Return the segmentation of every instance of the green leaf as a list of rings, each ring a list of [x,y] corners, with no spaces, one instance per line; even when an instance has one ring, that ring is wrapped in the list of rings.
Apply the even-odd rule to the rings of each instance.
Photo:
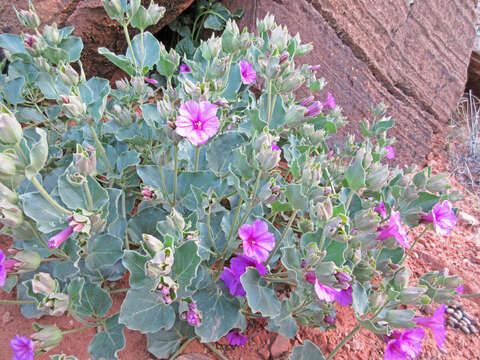
[[[393,119],[388,119],[390,120],[385,120],[375,123],[372,129],[372,131],[376,134],[374,135],[379,135],[383,133],[394,126],[395,122]]]
[[[51,99],[49,100],[57,99],[58,92],[57,92],[56,88],[52,82],[54,83],[54,81],[49,74],[44,72],[40,72],[37,79],[36,84],[46,99]]]
[[[25,48],[24,43],[21,37],[17,35],[4,33],[5,34],[0,34],[0,47],[5,49],[13,55],[19,55],[23,59],[27,59],[31,57]]]
[[[148,260],[148,258],[135,251],[131,250],[126,250],[124,253],[122,262],[124,266],[128,269],[130,273],[129,282],[130,287],[134,288],[152,288],[154,285],[154,280],[145,275],[145,264]]]
[[[126,325],[130,330],[137,330],[143,333],[153,333],[162,330],[169,330],[173,325],[175,321],[175,312],[173,306],[167,306],[158,299],[158,295],[150,292],[148,289],[132,289],[127,292],[127,296],[122,304],[119,322]]]
[[[22,89],[25,83],[24,77],[19,77],[12,80],[7,81],[3,86],[4,93],[6,99],[10,104],[15,105],[26,102],[25,101],[22,95]]]
[[[418,193],[419,197],[415,200],[409,204],[408,208],[406,210],[418,207],[421,207],[423,212],[427,213],[431,211],[434,205],[439,202],[440,197],[437,196],[426,192],[422,192]]]
[[[35,128],[36,133],[41,137],[36,143],[34,143],[30,150],[30,164],[25,167],[25,174],[28,179],[32,179],[43,167],[48,157],[48,144],[45,130],[39,128]]]
[[[34,220],[37,224],[37,229],[43,233],[49,233],[55,230],[57,230],[66,225],[65,214],[52,205],[38,192],[31,192],[20,195],[20,199],[22,202],[22,208],[26,215]]]
[[[85,284],[85,279],[81,277],[77,277],[77,278],[71,280],[67,287],[67,293],[70,295],[72,304],[75,306],[79,306],[81,302],[83,288]]]
[[[148,69],[152,69],[155,64],[159,61],[160,57],[160,46],[158,40],[149,32],[144,32],[143,44],[141,39],[141,33],[135,36],[132,41],[133,52],[137,65],[143,68],[148,66]],[[132,54],[129,47],[127,50],[126,57],[133,61]],[[144,49],[142,51],[142,44]]]
[[[279,315],[275,317],[268,320],[267,330],[279,333],[288,338],[293,338],[297,333],[299,329],[296,321],[293,317],[291,313],[292,309],[291,303],[291,299],[283,299],[281,305],[281,311]]]
[[[134,166],[140,163],[140,155],[137,151],[133,150],[131,150],[121,153],[117,159],[117,168],[119,172],[119,173],[123,173],[124,170],[129,167]]]
[[[81,294],[80,304],[74,309],[80,316],[85,317],[89,317],[93,315],[100,317],[105,316],[112,305],[112,300],[109,294],[99,286],[93,283],[87,282],[83,287]]]
[[[233,150],[245,143],[245,139],[237,131],[230,131],[214,138],[208,145],[206,152],[206,157],[208,165],[208,168],[215,172],[220,177],[227,174],[229,165],[233,162],[234,157]],[[218,155],[222,153],[222,157]]]
[[[173,328],[167,331],[161,331],[147,335],[148,343],[148,351],[158,358],[167,358],[171,355],[177,350],[183,338],[190,338],[195,336],[192,327],[190,326],[184,321],[177,320],[175,323]]]
[[[193,295],[193,298],[197,304],[198,309],[202,312],[202,321],[199,327],[195,327],[195,332],[200,338],[202,342],[215,342],[228,333],[233,328],[237,327],[238,323],[242,317],[240,313],[240,304],[238,300],[217,292],[213,293],[205,289],[201,289]]]
[[[277,201],[271,204],[272,208],[273,211],[284,212],[292,211],[292,206],[288,203],[283,203],[279,201]]]
[[[357,190],[365,186],[365,172],[363,168],[361,160],[356,160],[353,164],[348,167],[345,173],[345,177],[347,181],[349,187],[353,189],[353,190]]]
[[[80,58],[81,53],[83,49],[83,43],[81,38],[77,37],[70,37],[63,39],[59,46],[62,49],[67,53],[68,57],[70,63],[78,61]]]
[[[306,196],[302,194],[302,188],[301,184],[290,184],[286,186],[286,189],[285,194],[289,202],[293,208],[299,210],[303,210],[307,208],[308,204]]]
[[[226,88],[221,95],[226,99],[231,102],[235,101],[238,97],[238,92],[242,84],[241,77],[240,66],[236,64],[231,67]]]
[[[140,211],[133,217],[129,219],[128,224],[127,231],[130,239],[136,243],[140,243],[142,240],[142,235],[144,233],[159,237],[160,235],[156,229],[156,225],[158,221],[165,220],[166,214],[164,210],[157,208],[153,207],[149,207]]]
[[[123,254],[122,252],[123,240],[108,234],[102,234],[94,239],[93,241],[89,241],[88,255],[86,259],[86,264],[91,270],[95,270],[102,267],[106,266],[110,266],[114,264],[121,259]]]
[[[276,296],[274,290],[268,287],[265,281],[261,279],[261,277],[257,270],[252,268],[247,268],[246,272],[241,276],[240,280],[245,290],[248,303],[253,313],[260,312],[265,317],[274,317],[280,313],[280,302]]]
[[[1,287],[4,292],[10,293],[17,284],[18,280],[18,277],[15,275],[11,275],[11,276],[6,277],[4,285]]]
[[[347,248],[347,243],[343,243],[335,241],[332,240],[326,247],[327,254],[323,260],[321,260],[325,262],[332,261],[338,266],[342,266],[344,264],[345,260],[344,253]]]
[[[209,14],[211,15],[208,15],[203,25],[205,29],[210,29],[218,31],[222,31],[225,26],[225,22],[222,19],[215,15],[213,14]]]
[[[392,262],[396,264],[400,262],[403,257],[404,253],[404,248],[402,247],[397,247],[399,248],[392,249],[386,248],[382,248],[380,253],[376,261],[377,264],[381,263],[382,261],[390,259]]]
[[[63,49],[50,46],[49,46],[43,51],[42,55],[48,60],[52,63],[58,65],[62,63],[69,63],[69,57],[68,53],[64,50]]]
[[[42,123],[44,120],[42,113],[35,108],[21,106],[17,108],[17,113],[15,114],[18,121],[22,123],[31,122],[38,123]]]
[[[93,338],[88,348],[88,353],[93,356],[94,360],[116,359],[118,358],[117,353],[125,347],[124,325],[119,323],[119,313],[106,319],[103,329],[105,331],[98,332]]]
[[[305,340],[304,345],[295,346],[290,356],[289,355],[289,360],[326,360],[322,353],[320,349],[313,343],[309,340]]]
[[[184,288],[190,285],[192,279],[196,277],[198,267],[201,261],[200,257],[198,254],[198,248],[196,243],[192,240],[186,242],[180,247],[175,249],[174,258],[174,263],[172,269],[172,276],[175,281],[177,281],[180,287]]]
[[[365,289],[360,283],[357,282],[352,285],[352,305],[357,317],[359,317],[364,314],[365,314],[368,309],[368,298],[367,293]]]
[[[131,76],[135,74],[136,71],[130,59],[123,55],[118,55],[105,48],[102,47],[98,49],[99,54],[103,55],[104,56],[111,62],[117,66]]]

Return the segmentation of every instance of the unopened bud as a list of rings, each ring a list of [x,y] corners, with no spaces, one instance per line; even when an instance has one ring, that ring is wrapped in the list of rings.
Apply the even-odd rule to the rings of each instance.
[[[34,10],[33,4],[30,3],[30,5],[29,10],[20,10],[18,11],[15,9],[18,20],[26,27],[30,28],[31,29],[35,29],[39,27],[40,23],[40,19],[36,13],[35,8]]]
[[[71,95],[69,96],[61,96],[62,102],[63,102],[63,106],[68,114],[72,117],[76,118],[77,117],[82,117],[85,115],[86,111],[86,105],[82,103],[82,101],[80,97],[75,95]]]
[[[15,145],[19,143],[23,135],[22,128],[20,124],[14,116],[6,113],[0,113],[0,142],[7,145]]]
[[[444,193],[449,187],[448,174],[444,173],[443,173],[432,177],[426,181],[426,189],[432,192]]]
[[[53,26],[47,25],[44,26],[43,31],[43,35],[46,40],[56,45],[58,45],[61,41],[62,40],[56,24],[54,22]]]
[[[365,209],[367,210],[362,210],[356,213],[354,220],[354,227],[359,231],[369,231],[373,233],[377,229],[379,224],[377,218],[377,217],[374,212],[370,209]]]
[[[259,33],[265,32],[273,29],[273,28],[275,24],[274,19],[274,15],[267,13],[264,19],[261,20],[257,19],[256,23]]]
[[[157,279],[161,276],[168,275],[171,271],[174,260],[173,250],[169,248],[165,248],[157,252],[156,251],[154,258],[146,262],[145,267],[145,274],[149,277],[153,279]]]
[[[35,294],[49,295],[55,292],[57,288],[57,282],[53,279],[49,273],[40,272],[35,274],[32,281],[32,289]]]
[[[51,68],[50,64],[48,63],[46,59],[40,56],[36,56],[38,57],[34,57],[34,63],[37,68],[41,71],[48,73],[50,72]]]
[[[331,325],[335,325],[335,318],[330,315],[326,315],[324,318],[324,321],[329,324]]]
[[[392,327],[405,328],[411,328],[415,326],[415,322],[412,321],[415,315],[415,312],[411,310],[390,310],[385,314],[385,319]]]
[[[280,56],[279,63],[279,64],[283,64],[287,59],[288,61],[289,55],[290,54],[286,52],[284,53]]]
[[[333,215],[333,207],[330,198],[326,198],[326,200],[322,202],[317,203],[316,208],[316,213],[317,217],[320,221],[324,221],[330,219]]]
[[[448,289],[457,289],[463,282],[463,281],[459,276],[453,275],[451,276],[446,276],[444,280],[444,286]]]
[[[34,324],[34,327],[37,332],[31,335],[31,337],[35,345],[35,350],[41,350],[47,352],[54,348],[60,344],[62,340],[62,332],[57,326],[53,325],[46,325]]]
[[[69,295],[61,293],[52,293],[54,294],[47,295],[38,306],[39,310],[43,310],[48,311],[51,316],[58,316],[63,315],[68,308],[70,299]]]
[[[178,284],[172,280],[169,276],[164,276],[160,278],[156,288],[156,293],[160,294],[159,300],[163,302],[165,305],[169,305],[175,300],[177,296]]]
[[[293,72],[293,73],[289,75],[286,79],[282,80],[279,87],[279,91],[282,92],[291,92],[296,90],[304,83],[305,79],[301,74],[297,72]],[[314,106],[316,107],[312,108],[310,113],[309,113],[307,108],[307,112],[309,115],[306,114],[305,116],[313,116],[311,117],[318,115],[318,113],[316,114],[318,106]]]
[[[152,235],[147,234],[143,234],[142,237],[143,237],[143,241],[153,253],[156,253],[161,251],[164,247],[163,243],[158,239]]]
[[[342,271],[343,272],[337,272],[335,275],[336,279],[341,283],[349,283],[352,281],[352,277],[347,273]]]
[[[89,175],[94,176],[96,173],[97,168],[96,159],[96,152],[94,147],[88,144],[85,146],[85,150],[80,144],[77,144],[76,152],[74,155],[75,163],[78,170],[81,174],[85,176]]]
[[[358,281],[363,282],[368,281],[375,277],[376,272],[374,268],[370,265],[365,263],[359,263],[354,269],[353,273],[355,277]]]
[[[79,80],[79,75],[72,66],[68,64],[63,67],[63,71],[58,70],[58,74],[61,79],[68,87],[75,86],[78,84]]]
[[[18,206],[11,203],[6,199],[0,199],[0,224],[2,224],[11,227],[17,227],[23,223],[23,212]]]
[[[389,173],[388,166],[384,165],[374,169],[370,169],[366,178],[365,182],[368,189],[372,191],[378,191],[382,189],[386,184],[388,179]]]
[[[427,291],[427,287],[404,287],[400,292],[398,299],[402,304],[409,305],[419,304],[422,302],[422,298],[423,298]]]
[[[411,275],[411,271],[407,267],[403,267],[395,273],[393,280],[393,284],[395,289],[399,291],[406,287],[407,286]]]
[[[4,184],[0,183],[0,199],[5,200],[12,204],[16,204],[18,201],[18,194],[15,192],[11,190],[6,186]]]
[[[453,304],[457,299],[458,294],[456,290],[452,289],[435,289],[435,292],[432,299],[435,302],[442,304]]]
[[[19,273],[34,271],[37,269],[41,262],[41,258],[37,252],[28,250],[21,250],[12,257],[17,261],[15,268]]]
[[[288,31],[286,27],[281,26],[277,26],[272,32],[270,38],[270,43],[272,44],[273,48],[279,51],[283,50],[287,47],[288,43]]]
[[[185,221],[182,215],[174,208],[173,208],[171,213],[167,218],[171,219],[175,228],[181,232],[185,229]]]
[[[222,47],[221,39],[216,37],[212,34],[212,37],[207,40],[208,41],[203,41],[199,48],[201,48],[203,57],[207,60],[211,60],[217,57],[221,51]]]
[[[14,158],[8,153],[3,152],[5,153],[0,153],[0,177],[7,178],[12,176],[15,175],[16,169]]]

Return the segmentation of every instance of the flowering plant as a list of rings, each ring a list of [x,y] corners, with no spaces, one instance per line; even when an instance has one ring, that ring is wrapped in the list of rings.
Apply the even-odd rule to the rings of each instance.
[[[330,136],[346,123],[332,94],[319,96],[325,81],[317,76],[318,66],[295,66],[295,60],[313,49],[275,23],[272,15],[257,22],[258,34],[240,31],[234,22],[228,21],[222,36],[203,41],[191,57],[182,56],[173,49],[167,51],[146,28],[159,20],[165,10],[153,4],[146,8],[137,0],[102,0],[109,16],[124,25],[128,47],[126,54],[116,54],[104,48],[97,49],[129,76],[111,86],[108,80],[95,77],[87,80],[79,60],[83,41],[71,35],[73,29],[45,25],[41,34],[35,8],[18,12],[18,18],[34,34],[0,35],[8,66],[0,77],[0,219],[5,231],[13,237],[12,255],[0,254],[0,282],[6,292],[15,289],[26,318],[68,314],[86,326],[68,331],[36,324],[36,333],[29,338],[21,334],[11,341],[17,358],[29,359],[60,344],[63,335],[91,327],[99,327],[88,348],[93,359],[112,358],[125,346],[124,326],[148,335],[148,351],[162,359],[175,353],[182,342],[195,338],[207,344],[226,336],[232,345],[245,345],[246,316],[267,318],[267,329],[293,338],[301,325],[327,330],[335,326],[335,302],[353,307],[359,324],[347,338],[363,327],[386,339],[386,359],[412,359],[420,353],[425,326],[433,329],[437,338],[442,340],[443,320],[416,317],[415,306],[432,302],[447,304],[454,302],[462,279],[434,272],[412,281],[405,261],[421,235],[412,241],[408,228],[422,226],[446,235],[456,222],[445,175],[432,176],[428,168],[421,171],[388,166],[394,156],[393,141],[385,135],[395,122],[385,115],[385,105],[372,108],[372,119],[361,123],[363,137],[359,141],[348,135],[341,145]],[[319,349],[309,341],[293,350],[292,359],[324,358]],[[113,292],[127,292],[119,312],[109,316]],[[298,102],[294,91],[305,85],[312,95]],[[113,289],[113,282],[128,277],[128,289]],[[128,33],[128,25],[140,30],[132,40]],[[279,295],[278,286],[290,287],[288,295]],[[327,356],[333,357],[343,343]]]

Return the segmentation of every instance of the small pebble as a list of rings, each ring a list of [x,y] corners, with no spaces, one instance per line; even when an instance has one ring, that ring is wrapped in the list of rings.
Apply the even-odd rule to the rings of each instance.
[[[457,327],[458,323],[456,319],[453,317],[448,317],[447,319],[447,323],[452,327],[454,328]]]
[[[463,318],[463,314],[459,311],[455,311],[453,315],[457,320],[461,320]]]
[[[447,309],[446,307],[446,312],[449,314],[453,314],[455,311],[453,308],[449,307]]]
[[[470,334],[470,331],[468,327],[464,326],[460,326],[461,330],[466,334]]]
[[[478,331],[476,327],[472,325],[469,325],[469,331],[470,329],[471,333],[476,334],[478,333]]]
[[[464,317],[463,317],[461,321],[462,321],[468,325],[472,324],[471,323],[471,322],[468,318]]]

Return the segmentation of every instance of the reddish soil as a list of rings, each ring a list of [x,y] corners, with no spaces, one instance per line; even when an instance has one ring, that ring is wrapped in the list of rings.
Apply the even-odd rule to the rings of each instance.
[[[480,293],[480,286],[477,281],[480,276],[480,226],[470,224],[459,219],[459,223],[448,237],[442,237],[430,231],[419,242],[408,262],[416,277],[426,272],[448,268],[451,274],[460,275],[465,281],[465,293]],[[250,339],[249,343],[242,347],[231,347],[225,339],[221,339],[215,346],[230,360],[287,359],[290,349],[308,339],[318,345],[326,355],[330,352],[356,324],[352,308],[337,306],[337,329],[326,332],[322,332],[312,329],[302,328],[296,338],[289,340],[263,330],[266,323],[261,320],[249,319],[246,332]],[[443,352],[438,349],[430,331],[428,330],[423,352],[417,359],[426,360],[480,359],[480,336],[466,335],[448,328],[445,348]],[[18,306],[0,305],[1,322],[0,333],[0,360],[10,359],[12,355],[9,344],[10,339],[17,334],[28,335],[32,333],[32,320],[23,319]],[[336,360],[371,360],[383,358],[385,344],[370,332],[362,330],[337,353]],[[94,329],[65,336],[62,344],[51,352],[77,356],[79,360],[91,359],[87,351],[90,340],[95,333]],[[125,334],[127,341],[126,348],[119,353],[119,360],[149,360],[155,358],[148,353],[146,337],[137,332],[126,329]],[[457,179],[451,178],[453,186],[465,195],[465,199],[454,204],[458,209],[480,220],[479,199],[467,193]],[[434,150],[428,155],[428,162],[435,173],[448,171],[448,163],[444,149],[444,140],[439,136]],[[193,341],[184,349],[184,354],[192,354],[188,359],[203,359],[202,355],[217,359],[216,355],[197,341]],[[47,324],[55,324],[65,331],[82,325],[67,317],[45,317],[36,321]],[[480,320],[480,298],[462,299],[467,312]],[[114,294],[115,303],[110,312],[118,312],[124,294]],[[14,299],[16,293],[8,294],[1,292],[1,299]],[[10,245],[10,241],[3,241],[0,246],[4,251]],[[410,234],[412,238],[422,229],[416,229]],[[120,288],[126,286],[120,281],[116,287]],[[43,355],[36,358],[40,360],[50,358]]]

